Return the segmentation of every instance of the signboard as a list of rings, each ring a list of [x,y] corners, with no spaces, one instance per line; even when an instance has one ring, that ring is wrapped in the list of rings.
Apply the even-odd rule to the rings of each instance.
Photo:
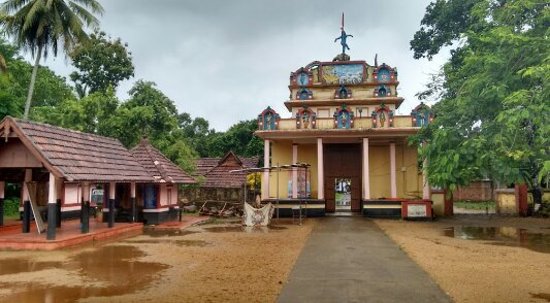
[[[407,204],[407,217],[427,217],[427,206],[424,204]]]

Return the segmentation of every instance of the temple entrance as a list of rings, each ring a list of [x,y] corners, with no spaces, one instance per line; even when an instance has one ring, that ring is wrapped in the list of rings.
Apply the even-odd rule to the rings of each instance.
[[[336,211],[351,211],[351,178],[335,178],[335,207]]]
[[[360,211],[361,183],[362,182],[361,175],[362,170],[361,163],[361,144],[325,144],[324,149],[325,197],[326,199],[325,212],[346,211]]]

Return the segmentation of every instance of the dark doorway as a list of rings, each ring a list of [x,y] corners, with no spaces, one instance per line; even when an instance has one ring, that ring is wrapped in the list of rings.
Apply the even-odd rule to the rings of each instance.
[[[361,184],[362,182],[361,175],[362,171],[361,152],[361,144],[324,144],[324,179],[326,206],[325,212],[346,211],[360,211]],[[337,198],[339,206],[337,206]],[[346,206],[349,202],[349,207]]]

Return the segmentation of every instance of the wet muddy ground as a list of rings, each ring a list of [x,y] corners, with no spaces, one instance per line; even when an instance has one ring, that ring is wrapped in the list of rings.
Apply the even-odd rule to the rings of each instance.
[[[457,302],[550,302],[550,220],[546,219],[485,216],[457,216],[451,219],[442,219],[432,222],[415,222],[384,220],[376,220],[377,224],[410,256]]]
[[[234,302],[249,298],[248,302],[269,302],[275,300],[314,223],[313,219],[301,227],[282,220],[278,225],[267,228],[245,228],[233,222],[197,226],[186,229],[148,230],[142,235],[98,246],[50,252],[22,251],[0,251],[0,302],[214,302]],[[277,253],[282,243],[286,246],[284,253]]]

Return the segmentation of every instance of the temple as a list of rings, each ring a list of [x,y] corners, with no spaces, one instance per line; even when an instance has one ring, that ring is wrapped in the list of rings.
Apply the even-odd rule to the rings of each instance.
[[[408,138],[433,119],[430,108],[422,103],[409,115],[399,115],[395,112],[405,100],[397,94],[398,78],[397,69],[385,63],[371,65],[362,60],[352,60],[344,51],[331,61],[314,61],[291,72],[289,85],[290,97],[284,104],[290,113],[288,118],[284,118],[270,106],[259,114],[257,135],[264,140],[264,164],[266,169],[263,173],[262,184],[262,201],[278,200],[281,214],[287,214],[299,203],[306,201],[309,215],[323,215],[336,212],[355,212],[374,217],[405,216],[407,212],[420,211],[419,216],[431,216],[431,192],[417,159],[417,147],[408,145]],[[310,164],[310,169],[294,169],[277,173],[268,167],[300,163]],[[346,35],[342,25],[342,36]]]

